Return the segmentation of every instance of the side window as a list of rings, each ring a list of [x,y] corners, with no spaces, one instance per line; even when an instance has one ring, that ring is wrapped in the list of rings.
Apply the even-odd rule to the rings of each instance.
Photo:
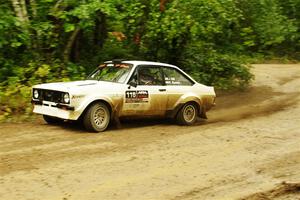
[[[165,80],[165,84],[168,85],[178,85],[189,86],[193,85],[192,81],[190,80],[186,77],[179,71],[173,68],[170,68],[164,67],[163,70]]]
[[[162,85],[164,84],[163,77],[161,72],[160,67],[152,66],[139,66],[137,71],[138,75],[138,84],[141,85]]]
[[[130,79],[128,83],[130,84],[130,83],[138,85],[136,84],[138,84],[137,81],[137,70],[135,70]]]

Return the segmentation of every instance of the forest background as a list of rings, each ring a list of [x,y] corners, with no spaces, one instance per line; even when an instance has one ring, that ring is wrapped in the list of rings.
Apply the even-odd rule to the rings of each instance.
[[[32,85],[44,82],[65,81],[82,79],[103,61],[118,58],[156,61],[174,64],[191,74],[198,81],[205,84],[212,85],[219,89],[247,88],[253,78],[250,72],[248,63],[276,60],[282,62],[297,62],[300,58],[300,0],[129,0],[0,0],[0,121],[14,118],[10,116],[20,115],[27,119],[31,114],[30,98]]]

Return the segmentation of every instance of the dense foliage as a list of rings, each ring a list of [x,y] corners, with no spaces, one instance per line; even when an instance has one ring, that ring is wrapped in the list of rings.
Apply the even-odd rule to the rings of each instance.
[[[190,73],[200,82],[221,88],[246,87],[252,77],[247,66],[238,58],[242,55],[250,55],[258,53],[265,55],[290,55],[295,57],[299,56],[300,42],[300,0],[192,0],[186,1],[170,0],[43,0],[2,0],[0,6],[0,116],[8,115],[12,113],[29,113],[30,87],[35,83],[84,78],[83,77],[102,61],[117,58],[159,61],[178,65]]]

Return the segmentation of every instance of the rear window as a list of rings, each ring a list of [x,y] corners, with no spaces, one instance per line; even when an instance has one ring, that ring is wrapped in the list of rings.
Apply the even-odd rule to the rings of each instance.
[[[166,85],[176,85],[189,86],[193,85],[193,82],[189,79],[183,74],[181,72],[174,68],[168,68],[164,67],[163,70],[165,82]]]

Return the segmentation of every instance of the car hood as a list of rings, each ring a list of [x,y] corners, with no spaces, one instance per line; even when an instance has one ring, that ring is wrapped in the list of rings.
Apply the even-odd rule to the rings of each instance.
[[[116,85],[120,85],[119,83],[107,82],[103,81],[89,80],[84,80],[82,81],[63,82],[49,83],[36,85],[32,88],[38,88],[43,89],[60,91],[64,92],[79,91],[85,91],[89,88],[91,88],[99,86],[102,88],[111,88],[111,87]]]

